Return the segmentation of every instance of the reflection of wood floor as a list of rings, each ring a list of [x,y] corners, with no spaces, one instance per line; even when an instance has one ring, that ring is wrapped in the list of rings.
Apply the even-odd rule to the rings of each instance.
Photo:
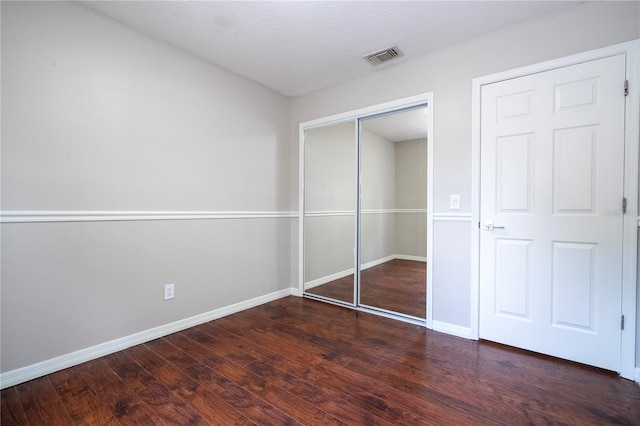
[[[361,276],[361,304],[410,315],[422,318],[426,318],[426,262],[421,262],[396,259],[362,271]],[[307,293],[318,295],[352,303],[353,299],[353,275],[345,277],[308,290]]]

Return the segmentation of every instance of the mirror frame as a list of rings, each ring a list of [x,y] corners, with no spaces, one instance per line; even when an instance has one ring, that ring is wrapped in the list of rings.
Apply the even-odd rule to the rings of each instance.
[[[434,185],[433,178],[433,117],[434,101],[433,91],[421,94],[375,105],[300,123],[299,128],[299,176],[298,245],[298,296],[310,297],[305,293],[304,284],[304,229],[305,207],[305,131],[309,130],[361,119],[423,105],[427,107],[426,119],[428,128],[427,135],[427,309],[425,321],[417,321],[397,315],[358,306],[355,299],[353,305],[349,304],[336,303],[342,306],[346,306],[354,309],[422,325],[432,329],[433,295],[433,190]],[[360,255],[357,251],[354,265],[359,265]],[[356,143],[359,137],[359,126],[356,126]],[[335,303],[329,300],[317,298],[328,303]],[[354,284],[354,292],[358,290]]]

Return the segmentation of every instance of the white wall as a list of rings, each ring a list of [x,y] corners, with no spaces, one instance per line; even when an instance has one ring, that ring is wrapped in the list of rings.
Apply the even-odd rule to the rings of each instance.
[[[290,194],[290,100],[272,91],[135,32],[78,4],[57,2],[2,2],[2,211],[106,211],[196,211],[290,212],[295,209]],[[63,223],[6,223],[2,225],[2,373],[121,337],[291,287],[291,233],[298,222],[293,218],[266,218],[154,221],[73,222]],[[175,283],[175,300],[162,299],[164,283]]]
[[[471,83],[473,78],[634,39],[640,37],[639,2],[600,2],[586,4],[561,15],[505,30],[392,67],[379,70],[368,77],[345,83],[292,100],[292,127],[298,123],[423,93],[434,91],[434,213],[437,219],[434,224],[433,283],[433,320],[465,329],[470,327],[470,237],[472,225],[470,221],[471,169]],[[449,194],[461,194],[461,211],[449,210]],[[291,158],[293,167],[297,167],[298,155],[294,146]],[[297,183],[292,185],[293,196],[297,197]],[[455,217],[453,213],[467,213],[466,218]]]

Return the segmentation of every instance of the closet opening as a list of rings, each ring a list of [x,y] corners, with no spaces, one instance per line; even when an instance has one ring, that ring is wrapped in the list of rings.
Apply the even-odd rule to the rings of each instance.
[[[300,124],[300,289],[303,296],[430,327],[431,297],[429,261],[431,255],[432,145],[432,93]]]

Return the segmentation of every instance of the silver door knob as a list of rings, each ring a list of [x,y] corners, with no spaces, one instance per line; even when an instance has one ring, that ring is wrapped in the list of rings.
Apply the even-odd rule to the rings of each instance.
[[[488,231],[492,231],[498,229],[507,229],[503,226],[495,226],[493,220],[485,220],[483,225],[483,229]]]

